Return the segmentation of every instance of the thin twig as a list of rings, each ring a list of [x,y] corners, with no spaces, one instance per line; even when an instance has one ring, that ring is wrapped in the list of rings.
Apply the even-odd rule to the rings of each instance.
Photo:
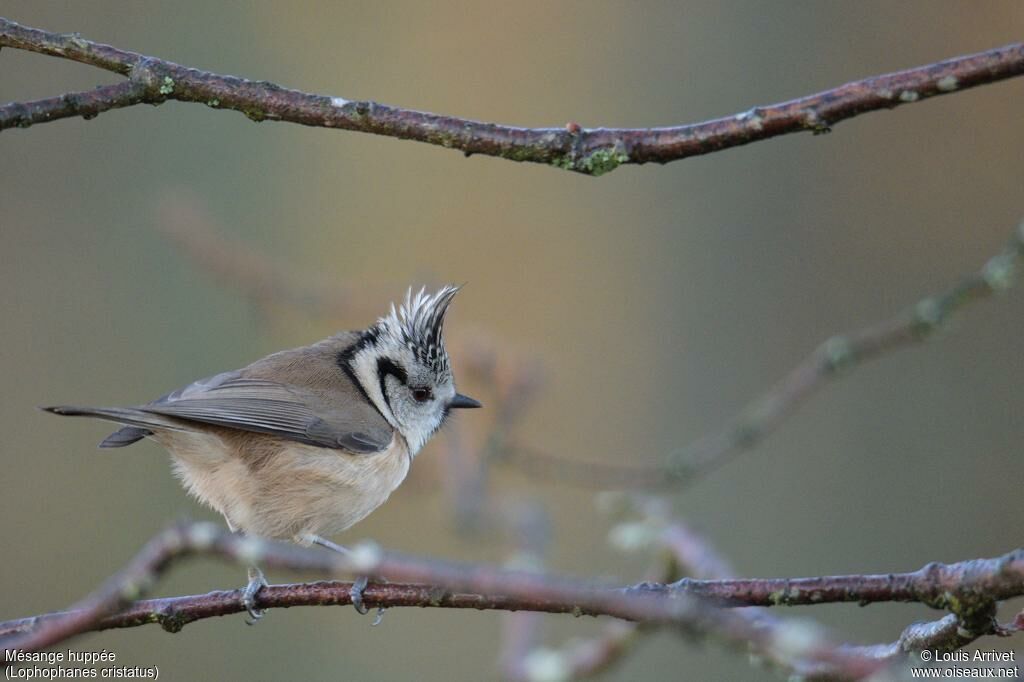
[[[459,467],[458,476],[475,478],[463,490],[484,486],[489,460],[512,464],[538,479],[555,480],[576,486],[604,489],[668,489],[690,484],[735,456],[750,449],[774,432],[797,407],[817,390],[854,367],[892,351],[926,341],[965,305],[1005,290],[1013,284],[1024,247],[1024,223],[1020,224],[1007,248],[950,290],[925,299],[893,318],[825,341],[765,394],[752,402],[726,426],[669,455],[667,465],[638,466],[576,460],[544,451],[515,438],[516,424],[540,387],[541,373],[536,359],[516,357],[508,348],[499,354],[493,350],[498,340],[458,344],[457,357],[462,357],[472,377],[499,390],[494,400],[495,423],[482,450],[485,461]],[[195,216],[184,222],[179,215],[162,229],[176,237],[187,233],[192,246],[186,250],[195,262],[253,299],[290,305],[296,300],[313,300],[300,284],[274,270],[273,263],[250,249],[218,236],[209,221],[199,209],[187,204],[180,213]],[[342,309],[351,302],[341,288],[335,301],[325,288],[318,310]],[[246,254],[248,274],[242,275],[233,257],[216,258],[233,250]],[[480,498],[467,501],[467,518],[482,520]],[[506,362],[501,368],[496,367],[498,355]],[[202,251],[204,244],[218,247]]]
[[[455,498],[467,507],[461,518],[482,521],[482,488],[487,477],[488,459],[514,465],[535,478],[600,489],[668,489],[690,484],[738,454],[754,447],[778,428],[806,398],[844,372],[888,352],[925,341],[948,322],[955,313],[968,304],[1004,290],[1013,284],[1024,247],[1024,222],[1017,229],[1009,246],[979,270],[946,292],[922,300],[896,317],[825,341],[771,389],[750,404],[725,427],[668,456],[668,465],[639,466],[576,460],[542,450],[515,438],[516,424],[539,388],[539,365],[536,359],[516,357],[509,348],[498,354],[493,347],[499,342],[490,336],[483,342],[455,344],[473,378],[497,388],[495,423],[482,449],[484,460],[478,464],[463,457],[457,475],[471,479],[460,490],[479,489],[475,498]],[[186,251],[198,265],[265,306],[271,302],[293,307],[295,301],[318,301],[314,309],[331,314],[353,304],[340,285],[335,295],[325,286],[314,297],[308,288],[288,277],[268,259],[244,246],[218,236],[207,215],[191,202],[184,202],[184,208],[174,208],[174,219],[165,220],[162,229],[177,240],[187,234]],[[243,261],[228,252],[244,253],[245,270],[240,267]],[[500,368],[496,367],[498,356],[506,363]]]
[[[130,80],[111,85],[101,86],[89,91],[71,92],[54,97],[25,102],[12,102],[0,107],[0,130],[12,127],[26,128],[38,123],[43,123],[70,117],[81,117],[87,121],[112,108],[112,103],[117,102],[120,107],[144,103],[148,94],[145,86],[138,82]]]
[[[255,121],[275,120],[389,136],[457,149],[468,155],[479,154],[546,164],[589,175],[602,175],[623,164],[664,163],[800,131],[828,132],[835,123],[867,112],[886,109],[1024,74],[1024,44],[1017,43],[975,54],[861,80],[797,99],[752,109],[736,115],[689,125],[645,129],[584,128],[573,122],[558,128],[521,128],[404,109],[368,101],[356,101],[287,89],[275,84],[207,72],[89,41],[75,34],[58,34],[28,27],[0,17],[0,45],[82,62],[128,77],[133,86],[93,96],[87,115],[143,103],[158,104],[168,100],[203,103],[212,108],[236,110]],[[24,126],[83,114],[81,109],[59,98],[0,106],[0,129]]]
[[[873,657],[880,661],[897,661],[909,654],[926,650],[944,652],[956,651],[978,640],[977,634],[964,629],[958,616],[951,614],[935,621],[910,624],[894,643],[847,647],[848,652],[866,657]],[[998,626],[993,633],[1004,638],[1024,630],[1024,611],[1012,621]]]
[[[774,431],[813,393],[848,370],[895,350],[924,342],[947,323],[952,316],[968,304],[1006,290],[1013,284],[1024,252],[1024,223],[1020,223],[1008,246],[980,269],[946,292],[923,299],[909,309],[892,318],[862,329],[828,339],[763,395],[751,403],[724,427],[669,455],[667,465],[644,467],[584,462],[550,454],[526,444],[510,442],[495,454],[502,460],[511,462],[540,477],[586,486],[605,488],[640,488],[675,487],[691,483],[738,454],[751,449]]]

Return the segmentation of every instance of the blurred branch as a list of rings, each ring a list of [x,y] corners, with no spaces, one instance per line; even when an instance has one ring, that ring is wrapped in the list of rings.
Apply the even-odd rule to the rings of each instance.
[[[602,175],[623,164],[664,163],[800,131],[828,132],[835,123],[867,112],[886,109],[1024,74],[1024,44],[1018,43],[911,69],[869,78],[797,99],[752,109],[736,115],[690,125],[637,129],[584,128],[573,122],[561,128],[520,128],[404,109],[367,101],[355,101],[286,89],[273,83],[211,73],[86,40],[75,34],[60,34],[29,28],[0,17],[0,45],[84,63],[128,77],[130,82],[89,93],[77,93],[33,102],[11,103],[0,107],[0,129],[22,127],[74,116],[92,117],[105,111],[141,104],[160,104],[168,100],[203,103],[212,108],[236,110],[255,121],[280,120],[311,126],[342,129],[413,140],[459,150],[467,155],[478,154],[545,164],[589,175]]]
[[[698,580],[683,580],[675,587],[731,605],[810,605],[832,601],[919,601],[948,609],[934,600],[952,599],[957,592],[911,595],[933,578],[920,575],[937,567],[891,576],[839,576],[785,580],[731,580],[736,574],[705,540],[648,502],[642,511],[648,518],[661,517],[659,544],[670,550],[681,567]],[[795,398],[804,397],[841,370],[889,349],[921,340],[941,326],[958,307],[1010,285],[1024,242],[1024,224],[1009,247],[977,273],[942,295],[926,300],[893,320],[826,342],[773,390],[743,413],[757,415],[756,405],[769,404],[770,423],[746,447],[767,435],[796,407]],[[516,463],[533,466],[533,472],[548,478],[556,474],[577,484],[657,486],[679,482],[667,468],[639,468],[578,462],[535,452],[524,458],[523,448],[512,440],[519,420],[538,390],[540,373],[536,362],[494,350],[498,341],[487,336],[463,343],[458,354],[466,364],[467,376],[494,388],[495,396],[490,402],[496,417],[483,447],[484,454],[504,455],[511,450]],[[524,614],[521,622],[517,616],[506,643],[506,651],[531,652],[510,665],[511,653],[503,657],[506,678],[528,679],[532,671],[555,665],[573,677],[589,676],[607,668],[629,651],[638,631],[634,623],[610,623],[599,635],[558,650],[537,646],[536,621]],[[849,648],[860,655],[891,662],[913,647],[952,650],[974,641],[978,635],[964,628],[962,618],[952,615],[932,623],[910,625],[898,642]],[[289,277],[275,278],[275,286],[263,287],[259,280],[226,273],[224,280],[247,291],[259,290],[291,300]],[[756,626],[769,629],[785,627],[785,621],[758,609],[739,611]],[[992,623],[986,616],[989,604],[982,601],[960,611],[968,620],[980,618],[982,630]],[[489,517],[482,493],[466,503],[469,517],[479,520]],[[474,479],[487,479],[486,462],[479,471],[467,455],[456,468],[464,478],[472,470]],[[207,219],[197,231],[199,241],[218,237]],[[948,581],[956,582],[957,571],[971,571],[965,564],[945,568]],[[779,386],[793,386],[793,377],[801,377],[800,391],[778,391]],[[851,355],[846,363],[834,361],[846,344]],[[974,570],[992,571],[997,560],[982,560],[990,563]],[[196,257],[202,267],[215,272],[220,269]],[[993,627],[993,632],[1012,632],[1012,626]],[[455,494],[457,504],[466,497],[463,491]],[[742,417],[732,427],[742,433]],[[805,371],[815,363],[817,373]],[[1004,583],[1002,589],[1017,589]],[[821,362],[832,359],[834,366]]]
[[[520,657],[514,666],[505,666],[506,679],[527,682],[559,676],[563,679],[581,679],[601,674],[620,662],[631,651],[643,632],[653,630],[635,622],[613,621],[605,624],[598,634],[582,639],[576,638],[557,648],[541,645],[538,636],[534,636],[535,644],[531,650],[520,650]],[[674,564],[670,561],[661,561],[647,571],[646,583],[657,581],[665,584],[674,578]],[[557,671],[560,676],[544,675],[545,671]]]
[[[537,500],[512,504],[504,516],[514,537],[515,551],[505,564],[535,571],[543,571],[551,540],[551,523],[544,505]],[[545,622],[540,613],[521,610],[503,614],[502,621],[501,643],[498,663],[504,680],[527,680],[533,677],[529,668],[530,655],[543,640]]]
[[[464,529],[480,530],[494,525],[495,512],[488,509],[488,489],[494,452],[500,451],[542,388],[544,377],[540,360],[532,355],[518,352],[491,335],[479,333],[457,342],[459,357],[465,368],[467,378],[487,388],[490,393],[487,402],[491,419],[479,444],[470,454],[459,452],[458,444],[449,449],[445,478],[458,487],[452,491],[456,506],[458,526]],[[520,529],[516,531],[519,549],[542,558],[542,549]],[[498,522],[508,528],[510,520],[521,526],[528,517],[518,506],[511,520],[506,510],[498,510]]]
[[[510,442],[497,453],[501,459],[512,462],[539,476],[571,483],[607,488],[675,486],[689,483],[740,453],[749,450],[774,431],[813,393],[843,372],[894,350],[920,343],[928,339],[964,306],[1007,289],[1013,284],[1024,252],[1024,225],[1023,221],[1015,231],[1009,245],[980,269],[946,292],[923,299],[911,308],[892,318],[862,329],[828,339],[763,395],[751,403],[725,427],[671,454],[666,466],[639,467],[577,461],[543,452],[528,445]]]
[[[642,624],[633,622],[613,621],[606,624],[598,635],[580,640],[574,640],[559,648],[538,647],[530,651],[519,664],[520,675],[509,679],[527,682],[550,679],[574,680],[597,676],[607,671],[620,662],[633,648],[643,630]],[[554,670],[557,674],[544,674]]]
[[[157,622],[172,632],[195,620],[244,611],[241,591],[135,602],[178,558],[210,554],[242,564],[258,563],[266,567],[327,574],[349,573],[378,575],[411,584],[370,585],[365,596],[368,605],[523,610],[580,615],[608,615],[628,621],[674,627],[689,635],[710,635],[736,646],[747,647],[776,663],[806,675],[858,680],[874,673],[891,661],[878,655],[885,648],[832,645],[818,630],[796,623],[774,621],[769,624],[747,613],[712,607],[706,600],[690,596],[702,592],[714,596],[717,585],[728,585],[729,603],[823,603],[831,599],[826,578],[816,579],[823,598],[771,600],[760,597],[761,588],[773,581],[684,581],[672,585],[644,584],[622,588],[554,575],[504,569],[493,566],[453,563],[386,552],[371,544],[357,545],[349,556],[228,533],[211,523],[172,526],[151,540],[128,566],[67,612],[0,624],[4,650],[38,651],[87,631]],[[985,634],[1007,634],[1018,629],[1015,623],[1000,629],[993,620],[995,601],[1024,594],[1024,552],[1018,551],[997,559],[969,561],[945,566],[934,564],[916,573],[892,576],[888,588],[873,576],[861,577],[867,587],[859,593],[878,600],[886,589],[892,599],[921,601],[933,607],[952,609],[956,626],[953,640],[946,620],[908,632],[896,646],[959,647]],[[350,604],[347,582],[267,587],[257,595],[257,607]],[[696,547],[695,540],[676,541],[677,557],[699,566],[681,547]],[[835,589],[836,600],[849,601],[837,590],[858,593],[848,580]],[[737,586],[745,582],[749,584],[749,600]]]
[[[689,596],[707,598],[723,606],[813,605],[854,600],[862,605],[878,601],[914,601],[955,612],[939,620],[909,625],[895,643],[862,646],[843,645],[844,652],[894,666],[902,662],[908,652],[925,650],[954,651],[975,641],[984,634],[1007,636],[1024,629],[1024,612],[1013,622],[1001,626],[993,620],[997,601],[1024,595],[1024,549],[997,558],[963,562],[951,565],[931,564],[916,572],[881,576],[838,576],[807,579],[738,580],[728,561],[703,537],[672,516],[664,500],[643,496],[623,498],[630,510],[641,513],[642,521],[620,525],[612,535],[621,550],[634,551],[647,544],[667,551],[676,568],[670,567],[670,574],[679,569],[692,576],[669,585],[649,584],[646,589],[669,592],[680,589]],[[613,622],[600,635],[556,650],[540,649],[532,657],[567,672],[566,679],[588,677],[608,669],[630,650],[639,634],[650,631],[641,623]],[[763,608],[741,608],[732,612],[752,628],[765,632],[774,645],[761,651],[761,659],[802,678],[835,678],[835,670],[790,654],[784,643],[793,637],[824,629],[814,622],[783,619]]]
[[[844,649],[849,653],[894,664],[905,660],[906,654],[926,650],[949,652],[974,643],[984,632],[1006,637],[1024,629],[1023,613],[1013,622],[1000,625],[993,620],[998,592],[1017,596],[1024,587],[1024,550],[1019,549],[996,559],[969,561],[948,565],[933,563],[914,573],[879,576],[838,576],[831,578],[814,578],[800,586],[801,580],[764,581],[735,579],[735,573],[725,558],[701,536],[677,520],[665,521],[658,539],[695,578],[724,585],[754,584],[775,582],[779,590],[761,602],[763,606],[796,605],[797,591],[801,587],[810,589],[807,598],[798,603],[812,605],[828,602],[823,594],[815,592],[813,581],[819,581],[835,591],[833,601],[855,601],[862,605],[878,601],[919,601],[935,608],[946,608],[955,612],[935,621],[908,625],[896,642],[864,646],[848,645]],[[763,627],[778,629],[783,621],[764,609],[753,608],[737,611],[741,616],[758,620]],[[839,593],[843,583],[851,583],[851,596],[858,593],[859,598],[844,599]],[[756,605],[757,599],[741,600],[744,605]],[[949,589],[940,593],[936,588],[941,583]],[[916,590],[919,598],[903,599]],[[955,602],[961,595],[966,598],[965,604]],[[967,621],[979,629],[964,627]],[[875,599],[887,593],[890,599]],[[998,585],[988,584],[993,579],[999,581]],[[1015,583],[1017,589],[1006,589]],[[675,584],[685,584],[685,578]]]
[[[739,606],[811,605],[848,601],[863,605],[879,601],[913,601],[954,612],[939,620],[909,625],[894,643],[862,646],[843,645],[847,654],[892,665],[905,661],[908,653],[926,650],[948,652],[967,646],[984,635],[1009,636],[1024,629],[1024,612],[1011,623],[999,624],[994,620],[998,601],[1022,595],[1024,588],[1024,550],[1020,549],[995,559],[982,559],[947,565],[932,563],[917,572],[879,576],[837,576],[807,579],[738,580],[727,561],[702,537],[678,521],[671,521],[659,532],[659,542],[670,549],[675,559],[699,580],[683,579],[670,586],[699,585],[720,591],[715,598],[722,598],[732,589],[736,588]],[[735,612],[741,617],[749,619],[752,625],[776,632],[776,641],[783,641],[790,624],[762,608],[744,608]],[[785,666],[805,678],[832,677],[833,671],[802,660],[798,665]],[[768,659],[777,664],[786,665],[786,659],[769,650]],[[759,590],[771,585],[778,589],[759,594]],[[803,589],[809,590],[805,596],[798,593]],[[697,597],[699,588],[691,593]]]
[[[294,309],[333,319],[373,318],[376,310],[371,311],[364,296],[354,296],[348,287],[336,281],[309,280],[309,273],[303,271],[301,281],[293,271],[276,260],[266,257],[251,245],[241,240],[227,238],[220,235],[209,212],[196,196],[186,190],[164,191],[157,204],[158,214],[157,229],[198,266],[220,283],[234,287],[262,313],[269,313],[274,306],[284,310]]]
[[[641,499],[638,505],[646,518],[646,523],[654,529],[656,542],[667,550],[678,568],[692,577],[677,581],[676,585],[688,583],[736,580],[736,573],[727,559],[705,538],[680,521],[669,516],[667,505],[656,499]],[[792,676],[804,678],[832,677],[832,670],[823,669],[812,661],[798,659],[794,660],[787,656],[784,643],[791,637],[788,633],[805,631],[809,628],[822,629],[822,625],[806,622],[785,620],[766,610],[756,608],[736,610],[737,616],[746,620],[751,626],[772,632],[776,647],[765,652],[764,659],[783,669]],[[901,662],[894,658],[874,657],[878,660],[894,665]]]

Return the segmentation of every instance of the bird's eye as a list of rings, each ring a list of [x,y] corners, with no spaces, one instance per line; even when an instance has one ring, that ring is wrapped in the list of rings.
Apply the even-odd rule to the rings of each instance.
[[[432,398],[432,393],[429,388],[421,387],[413,388],[412,391],[413,398],[418,402],[422,403],[427,401]]]

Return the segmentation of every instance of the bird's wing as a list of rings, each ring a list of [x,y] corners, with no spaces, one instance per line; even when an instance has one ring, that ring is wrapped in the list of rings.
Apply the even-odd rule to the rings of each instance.
[[[259,378],[246,378],[238,372],[228,372],[187,386],[138,409],[155,414],[242,430],[269,434],[299,442],[322,447],[341,449],[360,454],[367,454],[384,450],[392,440],[393,429],[371,406],[357,399],[334,405],[315,391]]]

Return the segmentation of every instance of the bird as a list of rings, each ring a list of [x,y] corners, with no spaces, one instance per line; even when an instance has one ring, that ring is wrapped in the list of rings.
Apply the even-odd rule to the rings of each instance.
[[[364,330],[341,332],[312,345],[276,352],[239,369],[201,379],[146,404],[130,407],[53,406],[40,408],[56,415],[94,417],[123,425],[99,444],[101,448],[121,448],[149,437],[170,452],[173,471],[191,496],[221,514],[232,532],[323,547],[346,554],[348,550],[326,538],[346,530],[377,509],[404,480],[416,455],[455,409],[480,408],[481,402],[457,392],[443,336],[445,316],[459,287],[447,284],[434,293],[409,288],[402,303]],[[251,565],[243,599],[252,624],[264,614],[255,606],[257,593],[268,583],[259,568]],[[352,603],[361,614],[367,612],[361,597],[368,580],[363,575],[352,586]]]

